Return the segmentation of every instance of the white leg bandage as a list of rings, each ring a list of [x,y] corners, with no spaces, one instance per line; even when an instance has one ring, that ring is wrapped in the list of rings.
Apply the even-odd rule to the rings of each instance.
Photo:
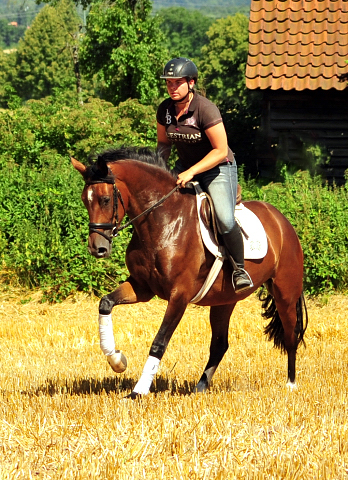
[[[148,394],[154,377],[158,370],[160,362],[160,360],[152,356],[149,356],[145,364],[141,377],[134,388],[133,392],[140,394],[144,394],[144,395]]]
[[[105,355],[112,355],[115,351],[115,342],[113,332],[113,327],[111,314],[105,315],[99,314],[99,327],[100,343],[100,347]]]
[[[100,347],[104,354],[107,356],[107,360],[113,370],[117,373],[121,373],[126,370],[127,364],[127,360],[123,353],[119,350],[116,350],[114,337],[113,333],[113,329],[112,320],[111,314],[105,315],[99,314],[99,327],[100,343]]]

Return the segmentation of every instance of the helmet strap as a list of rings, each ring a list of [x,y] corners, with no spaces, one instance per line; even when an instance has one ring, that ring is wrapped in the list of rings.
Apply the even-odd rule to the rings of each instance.
[[[190,83],[189,85],[190,79],[187,79],[188,91],[186,95],[182,98],[178,100],[174,100],[174,103],[178,104],[182,103],[186,103],[188,101],[187,97],[189,97],[190,93],[193,93],[194,89],[190,87]]]
[[[191,92],[190,91],[190,89],[187,94],[182,98],[178,100],[174,100],[173,99],[174,103],[178,104],[183,103],[187,103],[188,99],[187,100],[187,96],[188,98]]]

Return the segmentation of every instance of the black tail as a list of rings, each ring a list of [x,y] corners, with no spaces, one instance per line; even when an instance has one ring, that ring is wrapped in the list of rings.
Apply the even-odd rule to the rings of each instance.
[[[284,343],[284,329],[273,297],[270,293],[264,294],[264,287],[260,291],[258,296],[261,301],[264,311],[262,314],[263,318],[271,319],[268,325],[264,328],[264,332],[268,337],[269,342],[273,339],[274,347],[279,348],[282,352],[286,351]],[[308,324],[308,314],[304,296],[302,292],[296,304],[297,321],[295,331],[297,338],[297,345],[302,343],[305,347],[304,335]]]

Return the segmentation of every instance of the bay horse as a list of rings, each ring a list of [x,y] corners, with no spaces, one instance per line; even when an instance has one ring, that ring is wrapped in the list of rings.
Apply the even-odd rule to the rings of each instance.
[[[121,228],[120,223],[126,214],[130,220],[127,224],[133,223],[133,234],[126,252],[126,263],[130,276],[117,289],[101,298],[99,305],[99,322],[100,346],[114,371],[121,372],[126,368],[127,360],[121,351],[115,349],[111,313],[114,306],[149,301],[156,295],[168,302],[165,314],[160,327],[153,341],[140,379],[129,396],[134,399],[139,395],[148,393],[154,377],[169,342],[184,313],[187,306],[201,288],[214,261],[214,257],[204,246],[200,232],[195,195],[191,190],[177,187],[175,176],[157,154],[146,148],[140,149],[123,147],[108,150],[98,155],[97,161],[87,166],[72,158],[72,165],[83,177],[85,182],[82,199],[90,218],[88,245],[89,252],[97,258],[109,257],[113,238]],[[288,365],[288,387],[295,388],[296,354],[298,345],[304,342],[304,334],[307,327],[308,317],[303,292],[303,254],[299,239],[293,227],[283,214],[272,205],[261,201],[247,201],[243,204],[257,215],[264,227],[268,242],[268,251],[264,258],[257,260],[246,260],[245,267],[253,280],[253,288],[236,294],[231,282],[232,268],[229,262],[224,262],[223,267],[208,292],[197,304],[210,307],[211,342],[208,362],[194,392],[204,392],[208,389],[214,373],[228,348],[228,334],[230,318],[237,302],[245,298],[263,286],[267,293],[259,296],[264,309],[263,316],[271,320],[265,328],[265,333],[280,350],[287,353]]]

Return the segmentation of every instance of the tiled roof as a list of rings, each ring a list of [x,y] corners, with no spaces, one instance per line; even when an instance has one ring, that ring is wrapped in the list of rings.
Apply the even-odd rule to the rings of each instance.
[[[251,5],[249,27],[249,52],[246,73],[246,84],[249,89],[265,88],[291,90],[291,89],[302,90],[307,89],[314,90],[321,88],[325,90],[332,88],[339,90],[345,89],[347,84],[348,66],[346,62],[348,58],[348,0],[252,0]]]

